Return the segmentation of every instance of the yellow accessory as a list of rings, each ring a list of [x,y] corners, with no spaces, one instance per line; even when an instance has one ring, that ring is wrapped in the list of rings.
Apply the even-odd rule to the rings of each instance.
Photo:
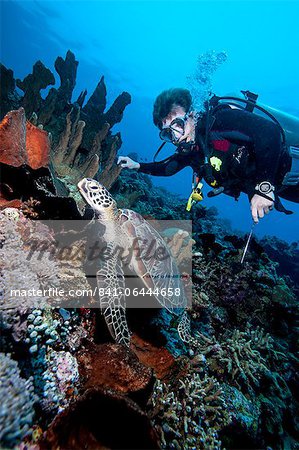
[[[212,166],[213,166],[216,171],[220,171],[222,163],[222,160],[214,156],[210,158],[210,162]]]
[[[198,183],[194,189],[193,187],[193,189],[188,200],[186,208],[187,211],[190,211],[194,203],[198,202],[196,201],[201,201],[203,200],[203,196],[202,189],[203,185],[202,183]]]
[[[215,179],[214,181],[209,184],[213,187],[216,187],[217,186],[217,182]]]

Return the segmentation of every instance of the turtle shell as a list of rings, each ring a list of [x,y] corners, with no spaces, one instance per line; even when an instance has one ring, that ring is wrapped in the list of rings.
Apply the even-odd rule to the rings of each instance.
[[[152,290],[153,294],[161,305],[169,310],[173,313],[177,313],[173,308],[185,308],[187,305],[187,300],[179,269],[174,258],[171,253],[169,248],[162,237],[149,222],[146,221],[140,214],[128,209],[120,210],[119,221],[121,228],[119,239],[128,243],[128,247],[131,251],[130,269],[134,271],[142,280],[146,288]]]

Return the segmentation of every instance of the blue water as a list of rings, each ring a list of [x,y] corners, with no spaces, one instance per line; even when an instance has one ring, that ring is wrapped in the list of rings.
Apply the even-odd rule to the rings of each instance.
[[[124,89],[132,94],[132,104],[126,109],[123,121],[118,128],[122,134],[123,144],[121,154],[136,152],[143,158],[151,159],[160,142],[151,118],[153,100],[161,91],[170,87],[187,87],[187,77],[194,73],[198,55],[210,50],[225,51],[229,58],[218,70],[213,79],[213,92],[220,94],[248,89],[259,94],[260,101],[299,116],[299,33],[298,29],[299,1],[190,1],[76,1],[27,1],[0,1],[1,15],[1,61],[8,67],[13,69],[16,77],[21,79],[30,72],[34,63],[39,59],[54,72],[54,61],[58,55],[64,56],[68,48],[74,52],[79,63],[77,82],[73,99],[86,87],[90,95],[102,75],[106,78],[109,103]],[[295,211],[292,216],[274,212],[262,220],[256,229],[258,235],[273,234],[290,242],[298,239],[299,205],[284,202],[285,206]],[[217,206],[222,216],[230,219],[233,227],[247,231],[251,224],[247,198],[241,198],[238,203],[225,195],[216,199],[204,201],[206,206]],[[187,169],[168,179],[152,178],[156,183],[186,197],[190,193],[191,171]]]

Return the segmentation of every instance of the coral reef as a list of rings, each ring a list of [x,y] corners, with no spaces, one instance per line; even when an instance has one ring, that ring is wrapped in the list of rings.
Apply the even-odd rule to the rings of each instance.
[[[41,222],[28,219],[18,210],[10,208],[0,213],[2,247],[0,252],[1,258],[2,273],[3,299],[0,304],[1,308],[22,310],[36,307],[43,308],[56,305],[72,307],[76,306],[76,296],[67,294],[72,290],[76,291],[89,292],[90,288],[82,268],[84,261],[82,254],[74,251],[74,258],[70,258],[69,253],[56,251],[56,241],[52,230],[46,225]],[[62,300],[57,293],[60,288],[66,293]],[[27,289],[29,294],[25,295]],[[74,243],[73,251],[76,248]],[[47,295],[43,294],[47,290]],[[77,260],[75,255],[79,256]]]
[[[299,294],[298,290],[299,270],[299,254],[298,241],[291,244],[289,244],[273,236],[266,236],[261,241],[261,245],[263,246],[264,250],[272,260],[277,261],[278,264],[277,269],[278,274],[283,275],[290,277],[294,284],[294,289],[298,296]]]
[[[82,92],[77,101],[72,104],[72,94],[75,86],[78,62],[72,52],[68,50],[65,59],[58,57],[55,62],[55,68],[60,78],[60,88],[51,88],[44,100],[39,92],[55,82],[54,74],[39,61],[33,66],[33,72],[21,80],[14,80],[12,71],[1,65],[1,97],[4,107],[1,111],[0,142],[0,158],[2,174],[1,205],[19,207],[31,198],[36,202],[35,214],[40,217],[54,218],[53,205],[56,199],[56,214],[70,218],[80,217],[84,204],[77,191],[77,182],[84,177],[94,177],[109,188],[116,180],[121,170],[115,161],[117,152],[121,145],[120,133],[113,135],[111,130],[115,124],[121,121],[125,108],[131,101],[130,95],[124,92],[117,98],[106,112],[106,89],[103,77],[85,105],[86,91]],[[24,92],[23,96],[18,95],[15,89],[16,85]]]
[[[25,380],[21,375],[17,362],[12,359],[9,354],[0,353],[0,387],[1,403],[0,426],[0,443],[3,448],[14,448],[24,437],[30,433],[34,415],[34,410],[35,396],[33,392],[33,385],[31,380]]]
[[[194,259],[193,270],[193,277],[194,285],[198,287],[199,295],[195,295],[194,299],[195,303],[202,303],[202,296],[206,297],[206,304],[209,305],[209,300],[213,299],[214,306],[209,312],[215,321],[223,321],[224,317],[221,319],[219,312],[224,312],[228,319],[232,320],[238,325],[243,326],[248,320],[249,315],[254,323],[263,327],[271,325],[276,328],[282,326],[282,322],[278,322],[278,309],[273,307],[273,302],[277,302],[281,291],[282,299],[280,310],[284,309],[284,316],[287,308],[296,308],[296,300],[294,292],[276,272],[275,263],[268,258],[264,253],[258,258],[249,255],[248,261],[243,267],[240,263],[241,251],[233,248],[223,240],[224,249],[223,254],[220,259],[215,258],[213,252],[207,253],[202,249],[201,254]]]
[[[230,423],[230,416],[226,409],[226,405],[222,394],[222,390],[219,384],[215,378],[191,372],[178,382],[178,386],[170,386],[158,380],[155,387],[150,402],[151,416],[154,423],[161,435],[162,448],[171,449],[191,448],[212,450],[213,449],[221,449],[221,443],[218,436],[218,431]]]
[[[60,86],[51,88],[44,99],[40,90],[55,85],[54,74],[40,62],[35,63],[32,73],[21,80],[15,80],[12,71],[1,65],[1,102],[0,147],[1,178],[0,287],[1,376],[0,391],[4,407],[0,415],[0,441],[4,448],[128,448],[220,449],[225,448],[255,448],[296,449],[298,432],[296,413],[298,406],[297,346],[298,342],[298,243],[288,244],[275,238],[252,239],[244,265],[240,261],[246,238],[242,233],[233,231],[228,223],[220,218],[216,209],[195,205],[189,214],[185,210],[186,200],[153,185],[148,175],[120,169],[114,162],[122,141],[119,133],[113,134],[112,129],[121,119],[131,97],[124,91],[107,110],[106,88],[103,76],[85,104],[86,90],[73,103],[72,96],[76,81],[78,62],[70,51],[65,58],[56,58],[55,67],[60,79]],[[130,350],[112,343],[92,292],[94,280],[86,256],[88,245],[104,231],[93,219],[85,229],[80,220],[73,221],[70,233],[67,220],[44,223],[35,219],[82,219],[83,203],[75,185],[84,176],[94,177],[110,189],[119,207],[131,208],[155,222],[181,268],[187,273],[192,254],[193,266],[192,275],[184,278],[185,287],[192,290],[193,304],[189,311],[195,345],[191,347],[179,339],[177,333],[178,318],[165,309],[128,308],[128,323],[133,332]],[[192,220],[192,235],[182,225],[183,219]],[[65,243],[69,251],[57,251],[60,242]],[[92,219],[94,214],[86,208],[84,218]],[[171,225],[161,223],[160,219],[172,219]],[[11,289],[19,289],[21,294],[12,294]],[[18,95],[16,85],[24,92]],[[57,295],[60,288],[65,295]],[[30,289],[32,296],[24,295]]]
[[[44,449],[52,445],[76,448],[85,439],[93,447],[117,445],[107,426],[96,430],[90,414],[96,409],[103,415],[112,410],[120,428],[130,416],[140,421],[153,448],[230,448],[284,448],[288,441],[294,449],[297,426],[295,418],[297,385],[294,354],[298,337],[295,326],[297,302],[292,280],[277,273],[278,264],[262,252],[258,241],[249,251],[247,261],[242,267],[239,262],[245,237],[228,235],[225,229],[215,237],[213,227],[208,235],[202,223],[193,240],[178,228],[174,220],[175,227],[161,229],[176,258],[186,259],[185,248],[193,250],[193,306],[190,312],[193,333],[199,345],[191,349],[177,338],[177,318],[165,310],[128,310],[128,320],[134,333],[130,352],[118,345],[108,343],[110,338],[95,309],[67,309],[70,299],[54,303],[55,309],[48,306],[40,307],[42,299],[38,298],[37,304],[8,304],[9,308],[1,311],[4,349],[21,359],[27,379],[33,375],[33,384],[40,414],[40,420],[32,425],[48,432],[37,432],[39,446]],[[70,261],[69,255],[56,255],[47,269],[47,263],[33,257],[28,261],[28,240],[33,236],[37,243],[47,241],[49,250],[57,235],[45,225],[25,217],[18,209],[6,208],[1,216],[3,249],[2,266],[4,278],[8,267],[16,280],[24,280],[21,275],[38,286],[70,286],[82,276],[82,255]],[[216,212],[199,210],[199,219],[213,222]],[[130,448],[144,448],[145,442],[139,435],[129,441]],[[82,248],[80,233],[71,243],[74,250]],[[172,212],[175,219],[180,217],[179,207]],[[170,202],[161,210],[171,212]],[[26,438],[30,445],[34,444],[33,438]],[[6,262],[5,254],[11,255]]]
[[[256,448],[256,444],[260,437],[260,425],[262,410],[261,412],[260,402],[256,401],[256,398],[250,398],[247,393],[247,397],[239,389],[224,383],[222,386],[223,395],[225,399],[227,407],[231,417],[231,423],[224,430],[219,432],[220,438],[225,438],[225,448],[230,448],[233,446],[240,448],[244,448],[244,442],[247,443],[246,448]]]
[[[263,333],[258,327],[252,331],[249,326],[244,332],[236,329],[229,333],[228,337],[220,337],[220,345],[218,342],[213,348],[215,351],[215,356],[211,358],[210,365],[211,370],[219,375],[226,371],[232,379],[240,387],[238,380],[245,386],[252,384],[256,386],[261,385],[259,380],[262,375],[270,372],[266,359],[262,356],[261,352],[263,351],[268,354],[273,350],[273,338],[268,334]]]

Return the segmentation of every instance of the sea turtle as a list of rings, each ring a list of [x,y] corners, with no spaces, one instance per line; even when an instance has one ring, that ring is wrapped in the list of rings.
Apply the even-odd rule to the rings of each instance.
[[[78,184],[79,191],[84,199],[95,211],[96,218],[104,227],[103,238],[110,257],[106,257],[96,275],[100,299],[100,305],[110,332],[116,341],[126,346],[130,346],[130,333],[126,318],[126,309],[124,265],[124,261],[128,262],[129,268],[143,281],[145,290],[151,291],[161,305],[174,314],[182,316],[178,326],[178,331],[182,341],[191,342],[190,325],[189,317],[186,310],[187,300],[177,265],[161,235],[140,214],[128,209],[118,209],[115,201],[106,188],[95,180],[88,178],[84,178]],[[147,251],[151,245],[151,252]],[[177,308],[181,308],[179,314]]]

